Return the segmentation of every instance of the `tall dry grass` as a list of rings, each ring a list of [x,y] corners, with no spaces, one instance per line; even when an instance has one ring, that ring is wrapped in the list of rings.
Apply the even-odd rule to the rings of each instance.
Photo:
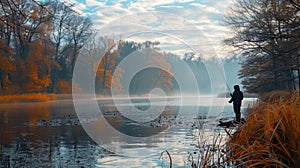
[[[247,123],[238,128],[237,132],[232,136],[227,144],[229,157],[227,161],[233,165],[239,167],[285,167],[294,168],[299,167],[300,163],[300,101],[299,92],[292,95],[284,94],[289,98],[278,96],[281,98],[270,98],[265,100],[254,107],[247,119]]]
[[[274,102],[283,101],[289,99],[290,99],[292,94],[290,92],[283,90],[277,90],[267,93],[264,94],[260,96],[259,95],[259,99],[263,102],[276,103]]]
[[[56,100],[57,98],[55,94],[48,94],[39,93],[35,94],[26,94],[8,95],[4,95],[0,96],[0,103],[8,103],[25,102],[39,102],[52,100]]]

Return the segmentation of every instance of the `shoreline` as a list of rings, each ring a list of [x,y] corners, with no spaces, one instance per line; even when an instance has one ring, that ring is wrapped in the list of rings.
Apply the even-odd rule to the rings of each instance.
[[[44,102],[54,100],[58,100],[56,94],[51,94],[39,93],[35,93],[33,94],[21,94],[5,95],[1,95],[0,98],[0,104],[15,103],[23,103],[40,102]]]

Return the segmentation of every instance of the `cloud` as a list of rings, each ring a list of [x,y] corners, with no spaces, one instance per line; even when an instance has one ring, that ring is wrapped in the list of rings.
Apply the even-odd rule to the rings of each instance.
[[[100,2],[96,0],[86,0],[85,4],[88,6],[94,6],[105,7],[105,3],[104,2]]]
[[[164,49],[183,54],[184,52],[184,45],[181,45],[182,41],[178,40],[179,39],[189,43],[198,50],[205,53],[200,55],[206,55],[210,57],[218,55],[218,57],[225,57],[228,53],[224,52],[221,45],[221,42],[226,36],[228,29],[219,23],[223,19],[225,10],[233,2],[223,0],[219,1],[211,0],[204,0],[200,1],[192,0],[141,0],[135,1],[128,0],[110,1],[111,3],[104,2],[96,0],[86,0],[85,3],[81,3],[78,5],[78,10],[82,10],[93,13],[94,26],[110,34],[116,35],[126,33],[131,34],[130,39],[143,41],[148,40],[161,42]],[[150,36],[148,32],[143,35],[138,35],[138,33],[152,31],[162,32],[171,36],[178,36],[175,38],[167,38],[163,35],[159,36]],[[214,51],[207,50],[209,48]]]

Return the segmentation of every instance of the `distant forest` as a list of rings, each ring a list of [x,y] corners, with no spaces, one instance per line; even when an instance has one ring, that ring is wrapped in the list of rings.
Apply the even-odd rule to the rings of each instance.
[[[47,1],[43,3],[33,0],[24,0],[18,1],[4,0],[0,2],[1,7],[0,26],[0,94],[35,93],[71,93],[72,89],[72,78],[74,66],[79,53],[85,43],[95,31],[92,22],[89,18],[82,16],[72,9],[72,5],[68,5],[59,1]],[[110,46],[109,50],[105,55],[100,63],[96,74],[95,85],[95,89],[96,93],[106,95],[111,94],[112,76],[116,70],[118,63],[132,52],[146,48],[150,48],[155,52],[161,56],[161,60],[153,60],[172,71],[173,64],[175,67],[177,59],[183,59],[191,68],[198,81],[199,88],[206,91],[210,91],[210,87],[208,74],[200,58],[195,57],[193,53],[188,53],[180,57],[177,55],[160,51],[158,42],[147,41],[140,43],[129,41],[119,41],[115,43],[113,39],[103,36],[103,40],[107,41]],[[178,85],[170,74],[154,69],[145,69],[134,77],[131,83],[130,94],[145,94],[151,89],[155,87],[159,87],[169,93],[178,91]],[[114,80],[114,82],[121,94],[123,88],[121,80]],[[77,89],[81,89],[79,85]],[[169,59],[176,57],[175,59]]]

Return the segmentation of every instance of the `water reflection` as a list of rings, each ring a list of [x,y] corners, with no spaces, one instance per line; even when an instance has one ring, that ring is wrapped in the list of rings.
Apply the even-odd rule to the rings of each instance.
[[[118,135],[112,135],[111,144],[120,147],[114,151],[120,150],[127,153],[139,154],[146,151],[153,154],[149,157],[136,159],[129,156],[119,155],[100,147],[89,137],[81,126],[74,110],[73,101],[55,101],[39,103],[0,104],[0,167],[98,167],[123,165],[124,166],[135,167],[147,166],[145,167],[160,166],[163,164],[167,164],[167,160],[159,160],[160,154],[168,144],[177,144],[170,149],[173,153],[174,161],[174,166],[183,166],[186,164],[184,161],[187,155],[187,151],[193,151],[192,143],[195,143],[193,137],[193,132],[189,135],[186,131],[182,131],[183,126],[193,127],[194,121],[184,120],[175,120],[179,106],[169,105],[156,121],[150,122],[145,122],[143,126],[136,126],[136,123],[129,119],[120,115],[114,106],[110,105],[109,101],[105,102],[106,106],[101,107],[105,114],[105,120],[111,124],[115,129],[128,134],[135,132],[135,135],[148,135],[168,129],[169,133],[161,136],[162,138],[149,137],[144,139],[144,141],[132,141],[120,139]],[[113,134],[104,129],[102,125],[104,121],[99,120],[91,121],[90,123],[94,129],[106,135]],[[200,106],[198,113],[198,117],[208,116],[208,106]],[[224,111],[232,111],[230,105],[225,107]],[[183,134],[185,139],[179,139]],[[138,104],[141,108],[144,104]],[[202,123],[207,121],[201,119]],[[215,116],[221,112],[216,112]],[[188,107],[186,112],[188,115]]]
[[[103,156],[105,152],[102,148],[98,147],[86,134],[85,132],[79,124],[72,124],[68,121],[75,120],[77,118],[71,101],[67,102],[52,102],[36,103],[14,104],[1,105],[0,108],[0,134],[1,136],[0,167],[76,167],[94,165],[99,157]],[[51,121],[56,121],[56,126],[51,126]],[[48,124],[41,125],[43,122]]]
[[[148,137],[154,135],[155,135],[166,130],[167,129],[171,126],[172,126],[172,121],[174,121],[177,115],[179,107],[175,106],[169,106],[165,107],[165,110],[156,118],[147,122],[138,122],[124,116],[120,113],[119,112],[115,106],[100,106],[102,112],[105,117],[106,121],[114,128],[118,131],[122,133],[130,136],[141,137]],[[140,115],[140,118],[145,118],[149,115],[146,116],[143,112],[142,114],[134,114],[137,115],[135,116]],[[142,109],[144,105],[140,105],[135,107]],[[159,106],[158,109],[162,109]],[[128,111],[130,111],[129,108]]]

